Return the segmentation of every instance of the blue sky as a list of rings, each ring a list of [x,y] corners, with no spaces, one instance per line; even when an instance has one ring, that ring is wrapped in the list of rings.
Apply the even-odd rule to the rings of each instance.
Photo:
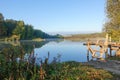
[[[22,20],[27,24],[31,24],[35,27],[34,28],[43,30],[44,31],[49,33],[50,32],[59,32],[57,33],[64,32],[100,32],[102,29],[103,25],[105,21],[105,0],[0,0],[0,11],[4,16],[6,20],[6,18],[9,19]]]

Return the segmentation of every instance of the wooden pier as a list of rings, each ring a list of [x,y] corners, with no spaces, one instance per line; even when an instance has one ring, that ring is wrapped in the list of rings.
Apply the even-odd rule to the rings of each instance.
[[[120,43],[110,42],[112,43],[108,43],[108,47],[112,46],[113,47],[118,47],[119,48],[120,47]],[[96,44],[96,42],[90,42],[89,44],[92,45],[99,45],[99,46],[103,44]],[[87,45],[88,43],[83,43],[83,45]]]
[[[120,43],[116,43],[116,42],[111,42],[111,40],[109,40],[109,38],[108,38],[108,34],[106,34],[106,39],[103,41],[103,40],[91,41],[91,40],[89,40],[86,43],[82,44],[87,46],[87,49],[88,49],[88,53],[87,53],[87,56],[89,52],[92,54],[92,57],[95,57],[95,58],[102,58],[103,57],[103,54],[107,54],[108,55],[109,52],[110,56],[112,56],[112,51],[115,50],[116,54],[115,54],[116,56],[120,56]],[[91,45],[99,46],[100,48],[99,50],[96,50],[92,48]],[[100,56],[96,56],[96,52],[99,52],[100,53]],[[108,51],[109,48],[109,51]],[[110,38],[111,39],[111,38]]]

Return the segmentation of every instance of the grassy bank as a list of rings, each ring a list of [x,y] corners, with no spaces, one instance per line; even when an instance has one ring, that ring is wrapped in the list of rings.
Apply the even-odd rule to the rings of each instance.
[[[57,57],[50,63],[48,63],[49,57],[49,52],[48,55],[48,59],[47,57],[44,61],[42,60],[40,61],[41,65],[37,65],[35,61],[36,57],[34,57],[34,51],[32,51],[29,55],[28,59],[26,61],[24,58],[25,53],[22,47],[14,47],[12,46],[8,48],[4,48],[0,54],[0,80],[94,80],[111,80],[115,79],[114,75],[109,72],[105,70],[100,69],[96,69],[88,65],[84,65],[78,62],[61,62],[63,63],[58,62]],[[18,59],[19,57],[19,61]]]
[[[100,38],[104,38],[105,36],[105,34],[103,33],[93,33],[89,34],[78,34],[69,36],[65,36],[64,39],[75,41],[86,40],[90,39],[94,39],[97,38],[95,39]]]
[[[36,39],[32,39],[32,41],[45,41],[45,39],[39,38],[34,38]]]

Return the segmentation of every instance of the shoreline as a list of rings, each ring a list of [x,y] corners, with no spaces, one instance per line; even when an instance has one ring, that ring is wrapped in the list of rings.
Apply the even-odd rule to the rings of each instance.
[[[106,60],[104,61],[93,61],[85,62],[81,63],[84,65],[88,65],[93,66],[93,67],[98,69],[102,69],[112,72],[114,74],[120,75],[120,61],[114,60]]]

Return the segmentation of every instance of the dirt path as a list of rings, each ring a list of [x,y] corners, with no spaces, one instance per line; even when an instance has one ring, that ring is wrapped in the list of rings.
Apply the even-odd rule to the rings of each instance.
[[[102,68],[109,71],[115,73],[113,74],[117,74],[120,75],[120,61],[112,60],[109,60],[105,61],[92,61],[84,63],[83,64],[93,65],[95,68]]]

